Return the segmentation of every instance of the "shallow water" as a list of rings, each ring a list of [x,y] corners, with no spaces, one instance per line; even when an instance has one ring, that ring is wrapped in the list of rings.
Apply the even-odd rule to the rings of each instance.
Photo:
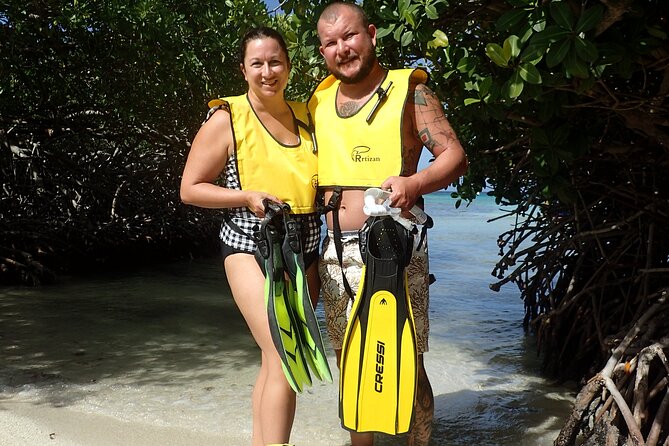
[[[250,395],[258,363],[258,352],[228,292],[218,260],[164,266],[138,271],[83,278],[66,278],[58,285],[36,289],[0,288],[0,410],[4,399],[61,407],[154,424],[183,427],[220,436],[222,444],[241,445],[250,443]],[[497,256],[496,236],[508,227],[509,221],[485,222],[500,212],[487,196],[457,211],[446,193],[427,196],[427,209],[437,225],[430,233],[431,270],[438,278],[431,288],[431,327],[430,352],[424,357],[435,395],[435,445],[551,445],[570,408],[571,395],[566,388],[552,386],[538,374],[539,362],[534,350],[533,338],[525,336],[521,327],[522,305],[517,290],[508,285],[497,294],[489,290],[490,272]],[[336,385],[318,383],[300,396],[292,441],[298,445],[346,445],[348,435],[338,427]],[[405,444],[401,439],[380,435],[378,445]]]

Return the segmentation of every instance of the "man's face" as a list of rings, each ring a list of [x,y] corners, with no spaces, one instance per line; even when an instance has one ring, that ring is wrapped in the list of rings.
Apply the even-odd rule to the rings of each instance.
[[[363,25],[361,17],[353,10],[349,8],[343,7],[338,10],[337,16],[332,20],[319,20],[317,28],[321,44],[319,49],[325,60],[328,70],[343,83],[357,83],[366,77],[371,72],[376,59],[374,51],[376,43],[376,28],[370,24],[367,28]]]

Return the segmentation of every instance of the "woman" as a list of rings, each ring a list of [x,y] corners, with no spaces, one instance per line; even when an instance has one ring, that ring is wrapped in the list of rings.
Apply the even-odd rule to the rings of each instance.
[[[207,208],[226,208],[226,218],[220,232],[225,270],[233,297],[262,352],[261,366],[252,395],[253,415],[253,446],[288,442],[295,412],[296,398],[283,373],[279,356],[272,341],[264,300],[264,277],[254,257],[256,245],[253,235],[264,215],[264,200],[288,204],[302,223],[303,242],[310,292],[317,300],[318,292],[317,262],[320,224],[315,209],[315,182],[317,167],[310,134],[302,123],[307,122],[305,105],[284,100],[290,67],[286,45],[280,34],[268,27],[252,29],[242,39],[240,46],[240,67],[248,86],[247,94],[210,102],[212,109],[193,142],[182,177],[181,199],[185,203]],[[225,186],[213,184],[224,173]]]

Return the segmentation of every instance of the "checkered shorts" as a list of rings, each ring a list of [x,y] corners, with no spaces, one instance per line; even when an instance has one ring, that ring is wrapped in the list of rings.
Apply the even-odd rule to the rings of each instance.
[[[226,218],[221,227],[219,235],[222,242],[236,250],[253,254],[258,248],[253,234],[260,229],[261,220],[247,208],[230,208],[225,210]],[[317,214],[297,214],[292,216],[297,220],[301,227],[303,250],[305,254],[318,251],[320,239],[320,231],[321,221]],[[241,190],[237,170],[236,156],[233,152],[226,164],[224,172],[225,188]]]
[[[228,220],[223,223],[219,234],[221,241],[236,250],[249,253],[255,253],[257,246],[254,236],[254,234],[260,227],[261,220],[254,215],[247,211],[252,216],[250,218],[236,214],[228,214]],[[321,222],[318,216],[314,214],[308,214],[306,215],[293,215],[293,218],[298,221],[301,227],[303,250],[305,254],[318,251],[320,240],[320,230]],[[228,222],[231,221],[244,233],[242,233]]]

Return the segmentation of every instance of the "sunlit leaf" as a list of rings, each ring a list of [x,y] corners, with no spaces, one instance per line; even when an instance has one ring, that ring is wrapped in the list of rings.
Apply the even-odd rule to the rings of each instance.
[[[524,63],[519,66],[519,73],[523,80],[531,84],[541,84],[542,80],[541,76],[537,68],[533,65],[529,63]]]
[[[505,84],[503,88],[504,93],[508,98],[513,99],[517,98],[522,93],[524,86],[524,82],[520,75],[518,71],[515,71],[509,79]]]
[[[486,53],[489,58],[496,64],[501,67],[508,67],[509,57],[505,53],[504,49],[498,44],[494,43],[490,43],[486,45]]]
[[[448,36],[444,32],[440,30],[435,30],[433,34],[434,39],[428,42],[428,47],[432,48],[436,48],[447,47],[449,44]]]
[[[511,35],[504,41],[503,48],[505,55],[508,59],[508,60],[512,59],[516,57],[520,54],[521,49],[519,43],[519,38],[515,35]]]
[[[400,43],[402,47],[408,46],[413,40],[413,32],[411,31],[407,31],[402,35]]]
[[[425,10],[426,15],[429,19],[434,20],[438,19],[439,15],[435,6],[433,5],[426,5]]]
[[[391,24],[389,27],[385,28],[379,28],[378,27],[377,32],[376,36],[378,40],[392,33],[395,27],[395,24]]]

